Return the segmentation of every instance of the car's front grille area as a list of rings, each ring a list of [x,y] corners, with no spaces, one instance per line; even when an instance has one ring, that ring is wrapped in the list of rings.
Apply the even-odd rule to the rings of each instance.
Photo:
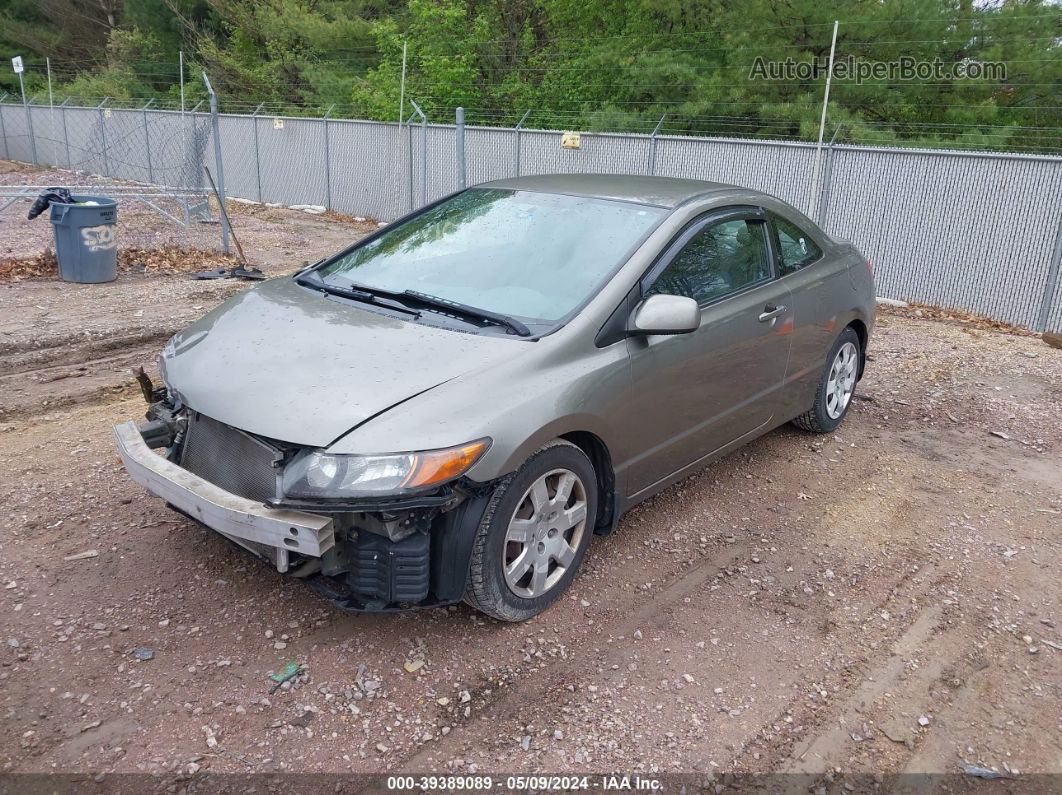
[[[248,434],[197,413],[193,413],[189,419],[179,465],[230,493],[261,502],[276,496],[276,473],[273,462],[277,454],[273,448]]]

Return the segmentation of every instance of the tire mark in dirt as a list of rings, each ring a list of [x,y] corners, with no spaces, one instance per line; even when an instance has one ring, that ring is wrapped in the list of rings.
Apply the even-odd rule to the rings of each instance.
[[[773,612],[772,593],[766,592],[764,600],[745,601],[747,588],[740,584],[743,579],[758,576],[746,570],[752,547],[764,542],[760,537],[734,546],[719,545],[703,554],[703,562],[691,571],[679,575],[649,602],[629,612],[617,604],[614,615],[622,616],[617,623],[604,619],[609,638],[629,637],[639,627],[648,636],[656,631],[673,639],[684,633],[684,627],[673,620],[675,615],[698,613],[686,605],[693,594],[715,578],[721,580],[707,590],[718,593],[718,598],[705,604],[731,604],[738,610],[753,610],[747,617],[759,628],[771,620],[769,616],[760,616],[757,611]],[[609,648],[598,660],[588,660],[585,652],[564,664],[551,664],[546,673],[533,674],[499,695],[486,707],[477,710],[461,725],[468,726],[471,722],[497,717],[497,722],[517,722],[545,697],[554,699],[558,709],[567,709],[586,693],[576,694],[563,685],[596,664],[599,672],[602,661],[614,663],[613,668],[625,668],[635,650],[620,651]],[[404,770],[415,770],[431,758],[444,758],[464,741],[466,732],[454,730],[445,741],[422,749],[402,762]],[[794,562],[809,556],[797,551],[800,545],[796,537],[800,530],[791,526],[771,537]],[[765,448],[758,451],[770,456],[789,441],[782,434],[777,434],[759,443]],[[848,476],[857,481],[879,466],[881,462],[871,461],[864,466],[848,472]],[[882,573],[891,579],[889,586],[897,587],[896,574],[900,574],[901,583],[905,575],[892,567]],[[828,519],[829,505],[821,507],[822,516],[807,519],[813,526]],[[702,694],[699,698],[704,709],[710,711],[711,695]],[[779,623],[779,632],[785,625],[784,614],[774,617]],[[727,464],[721,463],[711,469],[717,476]],[[755,708],[762,713],[766,698],[761,698]],[[777,572],[780,580],[798,577]],[[807,568],[807,560],[800,560],[797,568]],[[729,465],[741,467],[740,460],[732,459]],[[674,672],[675,677],[680,677],[681,664]],[[641,652],[648,654],[653,652],[642,647]],[[850,495],[852,490],[841,490],[843,494]],[[752,719],[752,709],[744,711]],[[596,681],[609,678],[606,673]],[[551,684],[541,684],[546,677]],[[706,610],[697,616],[705,618]],[[779,673],[780,680],[787,678]],[[685,644],[692,646],[692,639]],[[726,550],[725,557],[719,551]]]
[[[43,414],[83,404],[101,403],[122,398],[134,393],[138,389],[131,371],[136,366],[142,366],[155,381],[154,360],[155,348],[144,348],[136,351],[88,361],[75,367],[67,365],[48,367],[9,376],[0,376],[0,421],[31,421]],[[33,378],[33,374],[43,374],[43,377]],[[58,380],[66,383],[57,385]]]
[[[860,718],[874,702],[895,689],[909,688],[913,683],[909,678],[905,684],[900,681],[911,657],[926,653],[925,645],[936,629],[941,612],[940,606],[934,606],[922,612],[893,646],[888,661],[867,675],[864,683],[844,702],[835,718],[835,725],[799,744],[792,753],[788,761],[781,764],[781,771],[789,773],[824,773],[834,766],[845,762],[848,749],[856,744],[850,735],[861,730],[856,721],[866,722],[866,718]],[[935,658],[932,666],[918,668],[918,680],[936,679],[944,663]],[[874,726],[875,730],[881,730],[881,726]]]
[[[711,556],[691,571],[679,576],[647,602],[619,622],[609,626],[609,636],[626,636],[643,626],[658,626],[670,619],[674,608],[712,578],[748,555],[750,546],[742,543],[731,546],[725,558]],[[561,663],[556,663],[545,669],[538,669],[496,697],[481,709],[474,713],[474,718],[480,720],[494,716],[509,718],[519,713],[530,695],[540,696],[546,690],[555,689],[568,695],[561,682],[584,669],[587,663],[580,655],[576,655]],[[446,754],[463,741],[461,728],[470,724],[470,720],[455,727],[443,742],[424,748],[402,761],[400,769],[410,771],[432,769],[427,760]],[[547,680],[553,684],[544,683],[540,680]]]
[[[956,757],[956,748],[962,748],[961,758],[979,766],[997,766],[998,758],[985,759],[984,740],[978,741],[968,729],[975,720],[986,720],[997,735],[990,742],[1005,747],[1014,722],[993,716],[991,677],[987,675],[990,664],[986,657],[967,662],[965,671],[945,670],[941,686],[948,687],[947,677],[955,677],[950,684],[954,689],[948,702],[934,708],[930,726],[904,764],[903,773],[911,775],[940,772],[940,760]],[[1010,760],[1010,771],[1002,765],[998,765],[1000,772],[1017,778],[1010,786],[1024,793],[1057,793],[1057,775],[1034,780],[1022,775],[1023,771],[1016,769],[1016,762]],[[1058,737],[1038,737],[1044,756],[1059,755]],[[939,777],[933,777],[929,784],[917,792],[926,793],[949,789],[940,783]],[[895,791],[900,795],[915,791],[900,787]],[[956,772],[958,765],[944,772]]]
[[[129,334],[87,339],[79,335],[49,339],[47,346],[37,347],[16,346],[6,351],[0,351],[0,377],[36,372],[62,366],[78,366],[144,350],[160,350],[167,339],[178,329],[175,325]]]

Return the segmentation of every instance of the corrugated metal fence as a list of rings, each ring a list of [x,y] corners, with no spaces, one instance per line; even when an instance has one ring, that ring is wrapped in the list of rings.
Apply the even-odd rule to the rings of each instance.
[[[829,234],[853,241],[874,262],[881,296],[966,310],[1025,327],[1062,331],[1062,279],[1058,278],[1062,248],[1062,157],[835,145],[825,151],[818,217]],[[410,126],[362,121],[222,114],[219,121],[227,194],[267,202],[323,205],[341,212],[389,220],[458,188],[455,125]],[[465,129],[466,184],[522,174],[565,172],[642,173],[722,181],[767,191],[808,212],[815,155],[813,145],[802,143],[619,134],[582,134],[580,149],[563,149],[557,131],[470,127]],[[32,107],[29,117],[22,105],[1,104],[0,125],[4,158],[28,161],[36,162],[88,170],[102,175],[186,187],[198,184],[200,169],[183,165],[188,159],[212,161],[213,146],[207,115],[171,111]]]

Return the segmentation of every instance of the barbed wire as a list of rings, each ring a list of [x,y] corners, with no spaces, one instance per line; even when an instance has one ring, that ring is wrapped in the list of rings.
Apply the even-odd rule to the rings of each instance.
[[[167,110],[176,108],[177,98],[161,94],[138,94],[122,97],[82,96],[64,93],[56,97],[54,103],[57,108],[63,101],[76,99],[85,102],[82,106],[102,110],[110,109],[142,110],[146,109]],[[674,109],[684,103],[671,100],[605,100],[597,109],[587,109],[585,102],[603,102],[595,98],[580,99],[576,98],[552,103],[535,111],[568,112],[575,114],[605,113],[629,106],[641,109],[647,106]],[[229,108],[260,108],[264,111],[294,109],[323,112],[331,105],[336,110],[361,108],[361,103],[327,103],[305,100],[223,100],[223,106]],[[754,97],[747,100],[704,100],[710,105],[737,106],[752,110],[765,105],[777,104],[780,110],[797,109],[819,110],[822,104],[819,100],[803,101],[766,97]],[[409,96],[423,106],[446,103],[451,113],[462,100],[483,100],[479,96],[454,92],[442,94],[428,94],[418,92]],[[998,111],[1018,108],[1060,110],[1062,106],[1052,105],[1013,106],[1007,105],[979,105],[964,103],[926,104],[915,98],[914,102],[920,107],[961,108],[971,111]],[[29,98],[29,103],[35,107],[49,107],[48,100],[39,93]],[[4,104],[22,104],[18,96],[10,95],[4,100]],[[467,103],[464,109],[497,110]],[[759,116],[743,117],[728,113],[717,118],[763,118]],[[522,113],[526,108],[512,108],[508,113]],[[878,123],[909,123],[901,120],[883,121]],[[969,122],[969,126],[983,126],[982,122]],[[123,103],[137,103],[128,107],[121,107]],[[149,108],[143,107],[148,103],[153,103]],[[960,122],[945,122],[952,125]]]
[[[1062,105],[993,104],[989,105],[964,103],[926,103],[921,96],[911,99],[919,107],[962,108],[974,111],[983,110],[996,111],[1012,109],[1028,109],[1061,110]],[[254,107],[261,105],[267,108],[293,107],[326,110],[329,103],[301,99],[256,101],[227,99],[223,97],[221,101],[228,107]],[[147,102],[168,103],[177,102],[176,98],[165,93],[133,94],[123,97],[82,96],[59,91],[54,101],[60,103],[63,99],[74,97],[100,102],[106,99],[109,104],[121,102]],[[801,103],[800,98],[786,99],[782,97],[756,96],[743,100],[709,100],[714,105],[750,107],[770,103],[779,103],[794,107],[822,107],[817,99]],[[443,93],[427,93],[433,89],[450,88],[446,83],[419,84],[417,95],[426,100],[444,100],[451,103],[468,100],[481,101],[484,96],[447,90]],[[618,106],[638,106],[675,104],[675,100],[641,100],[601,99],[597,97],[567,98],[564,105],[575,106],[582,102],[592,102]],[[602,84],[622,86],[631,89],[645,89],[657,87],[680,88],[696,88],[696,84],[668,83],[664,84]],[[29,100],[39,105],[43,95],[39,92]],[[733,88],[738,84],[713,84],[714,88]],[[357,103],[335,103],[337,107],[356,107]],[[1052,83],[1037,84],[1008,84],[1007,88],[1023,85],[1055,85]],[[908,83],[895,82],[878,84],[904,86]],[[16,95],[8,95],[8,102],[19,101]],[[835,84],[834,90],[843,90],[845,84]],[[980,101],[989,102],[994,98],[986,97]]]
[[[1011,138],[1018,134],[1049,141],[1062,140],[1057,127],[1023,124],[995,124],[987,122],[937,122],[852,120],[850,126],[862,129],[898,132],[906,131],[938,132],[953,137],[965,136]],[[656,102],[664,117],[671,119],[664,129],[685,129],[692,125],[713,126],[720,129],[787,132],[792,138],[800,138],[801,120],[748,115],[691,113]],[[591,110],[575,105],[531,108],[530,118],[554,118],[577,127],[586,121],[591,126],[602,121],[610,122],[626,130],[638,125],[650,127],[655,125],[656,119],[631,119],[619,120],[612,118],[619,109],[606,108]],[[504,121],[519,117],[524,111],[468,105],[464,109],[467,118],[471,116],[485,120]],[[264,116],[284,116],[289,103],[247,103],[233,102],[231,110],[257,111]],[[444,120],[448,123],[454,116],[455,106],[421,97],[421,105],[434,121]],[[126,100],[138,104],[133,107],[114,107],[109,110],[137,113],[144,110],[144,101],[152,98],[137,97]],[[356,111],[357,105],[333,105],[333,119],[340,120],[339,114]],[[306,103],[299,108],[316,118],[324,111],[316,104]],[[103,113],[109,109],[96,107],[100,103],[90,101],[82,106]],[[801,105],[798,109],[815,110],[813,105]],[[153,107],[149,110],[169,110],[163,107]],[[33,105],[44,109],[48,105]]]
[[[472,107],[465,110],[466,124],[474,127],[479,122],[486,129],[510,130],[519,118],[523,118],[527,130],[583,129],[594,135],[622,134],[655,132],[663,136],[704,137],[808,143],[808,137],[800,134],[801,126],[798,121],[746,119],[724,116],[669,114],[664,125],[652,120],[638,119],[610,122],[607,114],[592,114],[543,108],[531,109],[527,116],[514,111]],[[1028,125],[973,125],[911,122],[901,125],[883,122],[856,122],[842,126],[854,132],[853,143],[891,147],[942,147],[959,145],[966,149],[1045,153],[1062,151],[1062,139],[1055,129]],[[143,167],[117,154],[122,146],[139,140],[140,128],[135,126],[116,136],[107,139],[106,148],[114,163]],[[423,107],[432,126],[453,127],[453,108],[424,103]],[[70,163],[75,168],[97,163],[102,153],[75,146],[89,155]],[[136,124],[144,117],[140,108],[115,109],[115,113],[129,113]],[[106,109],[67,106],[66,110],[90,110],[94,119]],[[295,120],[319,124],[319,114]],[[603,119],[611,129],[595,129],[595,122]],[[334,122],[377,123],[336,118]],[[206,120],[207,114],[199,111],[193,116]],[[56,141],[44,135],[43,141]],[[33,106],[46,111],[48,106]],[[270,116],[263,114],[263,122]]]

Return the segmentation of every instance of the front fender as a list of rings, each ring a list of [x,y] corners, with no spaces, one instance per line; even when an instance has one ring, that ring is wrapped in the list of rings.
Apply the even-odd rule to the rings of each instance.
[[[485,455],[465,474],[479,483],[493,480],[515,471],[532,453],[551,439],[578,431],[592,433],[604,442],[617,464],[630,456],[611,418],[622,415],[620,410],[629,393],[630,371],[626,345],[620,344],[604,349],[593,348],[581,355],[558,355],[537,360],[529,367],[527,362],[515,362],[467,377],[458,378],[406,401],[357,428],[329,447],[331,453],[380,453],[438,449],[489,436],[493,442]]]

